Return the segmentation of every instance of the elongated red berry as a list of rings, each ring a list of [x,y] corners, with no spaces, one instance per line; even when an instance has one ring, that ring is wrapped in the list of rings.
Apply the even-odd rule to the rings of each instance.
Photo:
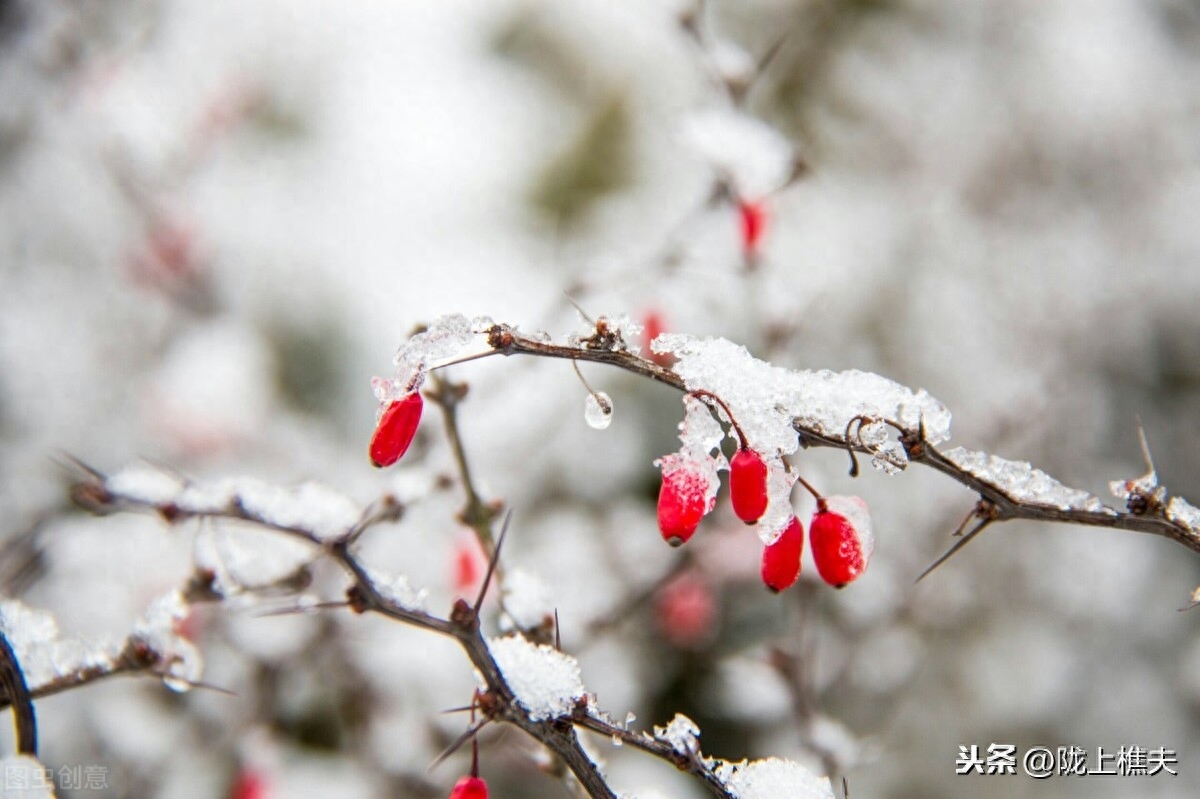
[[[820,503],[810,525],[811,546],[816,567],[823,580],[836,588],[840,588],[853,581],[865,571],[875,543],[869,514],[865,503],[858,497],[837,496],[826,498]]]
[[[756,258],[760,251],[762,239],[766,229],[768,217],[767,205],[765,201],[752,201],[742,199],[738,204],[738,210],[742,248],[744,256],[748,259]]]
[[[804,536],[803,526],[796,516],[792,516],[780,536],[771,544],[765,547],[762,555],[761,576],[764,583],[772,592],[781,592],[794,584],[800,575]]]
[[[658,523],[663,539],[672,546],[681,546],[694,534],[701,520],[711,508],[708,479],[697,463],[673,453],[661,459],[662,479],[657,508]]]
[[[238,773],[230,789],[229,799],[267,799],[269,793],[266,779],[254,770],[244,769]]]
[[[767,480],[768,471],[766,463],[756,451],[748,448],[739,448],[730,462],[730,494],[732,507],[736,515],[746,524],[754,524],[762,517],[768,507]]]
[[[423,408],[423,399],[417,390],[386,406],[370,443],[369,453],[372,464],[377,467],[384,467],[392,465],[402,457],[414,439]]]
[[[449,795],[449,799],[487,799],[488,795],[488,791],[486,783],[483,779],[475,776],[465,776],[459,779]]]

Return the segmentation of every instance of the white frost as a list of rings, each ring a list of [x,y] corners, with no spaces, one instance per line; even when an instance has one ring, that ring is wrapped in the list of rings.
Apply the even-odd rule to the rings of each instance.
[[[505,681],[512,690],[520,705],[527,710],[532,720],[538,721],[570,715],[578,700],[585,696],[578,663],[575,659],[549,646],[535,644],[518,635],[488,639],[488,648]]]
[[[942,453],[945,458],[966,472],[994,486],[1012,500],[1030,505],[1036,505],[1064,510],[1077,510],[1115,514],[1113,510],[1105,506],[1100,499],[1084,491],[1066,486],[1044,472],[1025,462],[1011,461],[989,454],[958,447]]]
[[[864,416],[874,419],[888,419],[914,431],[923,421],[926,440],[933,445],[949,438],[951,414],[944,405],[922,389],[916,391],[881,376],[863,371],[796,371],[774,366],[751,355],[746,348],[724,339],[701,339],[681,334],[662,334],[652,343],[654,352],[676,356],[675,371],[682,377],[689,390],[706,389],[720,396],[731,408],[753,448],[763,454],[795,452],[799,445],[794,424],[803,430],[837,440],[844,440],[847,426],[855,417]]]
[[[819,777],[798,763],[777,758],[736,763],[721,763],[716,770],[717,776],[738,799],[829,799],[833,799],[833,789],[828,777]]]

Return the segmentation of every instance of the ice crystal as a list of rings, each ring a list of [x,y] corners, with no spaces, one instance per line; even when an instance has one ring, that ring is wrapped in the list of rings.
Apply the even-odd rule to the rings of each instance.
[[[532,643],[523,637],[517,635],[489,639],[488,648],[505,681],[512,690],[518,702],[529,714],[530,719],[537,721],[562,717],[570,714],[578,701],[585,696],[578,663],[575,659],[551,647]]]
[[[1200,508],[1196,508],[1181,497],[1173,496],[1166,507],[1166,516],[1168,520],[1175,524],[1182,526],[1195,533],[1200,533]]]
[[[53,682],[58,678],[85,668],[111,664],[116,654],[112,647],[95,647],[73,637],[61,637],[57,623],[53,615],[45,611],[29,607],[17,599],[0,601],[0,628],[8,640],[29,688],[33,690]]]
[[[973,451],[958,447],[941,453],[945,458],[964,471],[996,488],[1013,501],[1063,510],[1076,510],[1114,514],[1113,510],[1105,506],[1100,499],[1084,491],[1066,486],[1044,472],[1025,462],[1012,461],[982,452]]]
[[[612,400],[607,393],[600,391],[588,393],[585,399],[584,415],[586,423],[593,429],[602,430],[610,426],[612,420],[614,408]]]
[[[677,712],[673,719],[664,727],[655,726],[654,735],[667,741],[676,752],[685,755],[693,755],[699,752],[698,738],[700,734],[700,728],[688,717]]]
[[[475,335],[471,321],[461,314],[449,314],[439,318],[423,331],[413,336],[398,351],[394,359],[400,373],[423,373],[435,361],[457,355],[470,344]]]

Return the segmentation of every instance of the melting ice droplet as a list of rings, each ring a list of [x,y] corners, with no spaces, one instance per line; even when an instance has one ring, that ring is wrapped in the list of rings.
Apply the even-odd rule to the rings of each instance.
[[[613,412],[613,404],[611,398],[605,392],[597,391],[588,394],[585,399],[585,420],[590,427],[599,430],[605,429],[611,424]]]

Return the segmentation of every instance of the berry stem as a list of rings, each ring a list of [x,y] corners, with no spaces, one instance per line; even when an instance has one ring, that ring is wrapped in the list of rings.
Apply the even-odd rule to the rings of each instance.
[[[738,423],[734,415],[728,406],[719,396],[712,392],[704,389],[697,389],[687,392],[687,396],[692,396],[707,402],[710,401],[716,402],[724,411],[729,418],[731,426],[735,432],[739,440],[739,449],[750,449],[749,445],[743,430]]]
[[[796,480],[806,488],[816,499],[818,512],[827,512],[827,507],[826,500],[823,495],[801,476],[797,473]]]

